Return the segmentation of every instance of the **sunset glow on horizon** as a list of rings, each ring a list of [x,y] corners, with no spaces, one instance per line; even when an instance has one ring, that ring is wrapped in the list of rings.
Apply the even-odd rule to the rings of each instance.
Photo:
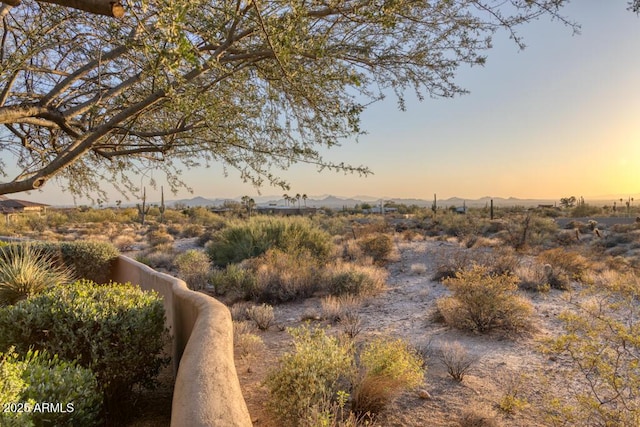
[[[312,165],[296,165],[282,174],[291,184],[290,191],[266,186],[260,190],[263,195],[292,194],[410,198],[432,199],[435,192],[441,198],[458,197],[473,199],[483,196],[552,199],[573,195],[592,199],[617,195],[635,197],[640,194],[640,65],[640,17],[626,10],[626,0],[607,1],[586,0],[572,3],[564,9],[565,15],[582,25],[581,34],[573,36],[569,28],[545,18],[525,25],[519,31],[528,47],[520,52],[506,34],[497,34],[485,67],[463,68],[458,73],[457,83],[471,93],[451,99],[427,99],[420,103],[407,93],[407,112],[399,111],[393,95],[369,108],[363,113],[361,126],[367,134],[324,153],[327,160],[369,167],[375,174],[367,178],[324,171],[320,175]],[[195,196],[227,198],[259,194],[251,185],[243,183],[233,170],[226,178],[219,164],[184,172],[183,179],[194,191],[168,195],[162,176],[153,176],[170,200]],[[8,196],[52,204],[71,204],[74,200],[52,181],[40,192],[20,193]],[[111,202],[123,197],[107,187]],[[134,182],[149,183],[139,177]]]

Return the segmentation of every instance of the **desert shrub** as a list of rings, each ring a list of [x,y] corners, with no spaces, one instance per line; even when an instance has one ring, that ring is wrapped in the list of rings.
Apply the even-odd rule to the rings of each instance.
[[[319,267],[314,257],[309,252],[285,252],[275,249],[271,249],[257,258],[248,261],[246,265],[253,270],[256,278],[255,285],[248,296],[257,301],[276,302],[290,301],[311,296],[319,287],[318,279],[319,275]]]
[[[179,223],[170,223],[166,226],[166,230],[168,234],[175,238],[180,236],[182,233],[184,226],[183,224]]]
[[[220,230],[226,226],[226,222],[225,218],[218,214],[212,212],[204,207],[194,207],[189,209],[185,212],[192,224],[196,224],[211,228],[216,230]]]
[[[0,305],[7,305],[14,304],[18,301],[42,292],[49,287],[70,282],[73,278],[71,271],[55,264],[49,255],[40,249],[30,245],[10,245],[0,248]]]
[[[136,246],[136,241],[134,237],[129,235],[120,235],[113,238],[112,242],[115,247],[120,251],[124,252],[133,250]]]
[[[401,339],[393,340],[382,338],[377,338],[365,346],[359,356],[359,364],[360,374],[354,385],[352,407],[352,411],[358,414],[371,413],[375,414],[380,412],[402,391],[416,387],[423,381],[424,373],[422,366],[423,362],[419,354]]]
[[[112,267],[119,254],[118,250],[111,244],[106,242],[84,241],[75,241],[71,242],[37,242],[28,244],[39,251],[45,256],[49,257],[55,264],[62,266],[66,266],[72,269],[76,277],[87,279],[99,283],[104,283],[108,281],[111,274]],[[23,246],[23,243],[15,243],[10,246]]]
[[[230,306],[229,308],[232,319],[235,322],[241,322],[249,320],[246,311],[252,304],[247,301],[239,301]]]
[[[489,408],[475,405],[468,407],[463,411],[458,421],[459,427],[499,427],[502,426],[494,411]]]
[[[563,246],[569,246],[576,242],[577,240],[575,231],[561,230],[555,236],[555,241],[558,245]]]
[[[209,243],[213,241],[214,237],[218,232],[218,231],[212,228],[205,228],[203,232],[199,235],[196,241],[196,244],[201,247],[206,247]]]
[[[330,254],[332,249],[331,238],[326,232],[314,227],[310,221],[302,218],[288,219],[269,219],[253,218],[249,221],[231,225],[212,236],[212,240],[207,247],[207,252],[216,266],[223,266],[259,256],[272,248],[288,253],[307,252],[319,260],[325,260]]]
[[[383,234],[389,232],[391,229],[389,225],[385,219],[379,218],[373,218],[375,219],[357,220],[351,223],[350,231],[352,235],[359,239],[368,236],[376,234]]]
[[[386,270],[372,265],[366,266],[355,264],[339,262],[326,267],[323,273],[323,283],[328,292],[334,295],[342,295],[349,294],[359,296],[371,296],[380,293],[385,287],[385,283],[387,276]]]
[[[358,312],[354,311],[347,311],[339,320],[342,330],[345,335],[351,339],[354,339],[362,330],[362,318]]]
[[[315,215],[312,220],[318,227],[326,232],[332,236],[344,235],[351,231],[351,225],[348,219],[342,216],[338,217],[331,217],[324,215]]]
[[[240,299],[248,298],[254,293],[256,286],[256,276],[254,272],[237,264],[230,264],[223,270],[214,270],[209,278],[210,282],[214,287],[216,294],[221,295],[225,295],[233,299],[239,298]]]
[[[152,247],[156,247],[162,245],[170,244],[174,242],[174,239],[172,235],[168,233],[163,229],[154,230],[149,232],[146,236],[147,240]]]
[[[509,221],[505,223],[505,228],[507,232],[503,237],[506,243],[519,250],[529,245],[541,245],[548,241],[556,234],[558,227],[554,220],[550,218],[543,217],[536,215],[527,214],[525,215],[519,215],[512,217]]]
[[[556,370],[564,380],[565,388],[555,395],[556,399],[546,405],[545,410],[551,424],[562,425],[636,426],[640,418],[640,399],[637,392],[640,387],[640,367],[637,360],[640,349],[640,307],[638,303],[640,296],[640,278],[631,274],[609,274],[597,278],[596,283],[585,288],[570,308],[558,317],[563,321],[564,332],[557,337],[549,340],[545,349],[562,368]]]
[[[159,269],[170,270],[174,265],[174,261],[176,256],[172,249],[168,250],[164,250],[156,248],[155,249],[142,252],[136,256],[136,260],[154,269]]]
[[[284,355],[280,360],[279,367],[268,374],[265,383],[270,395],[267,404],[269,409],[283,425],[292,426],[299,426],[308,418],[310,409],[324,400],[334,401],[338,392],[346,390],[348,386],[346,379],[352,375],[353,363],[354,358],[352,348],[340,342],[337,338],[326,335],[324,329],[310,329],[306,327],[287,330],[293,336],[295,351]]]
[[[542,265],[536,261],[532,261],[521,264],[516,271],[516,275],[519,280],[518,287],[522,290],[533,292],[548,292],[551,288],[551,282],[556,289],[569,289],[569,280],[567,274],[562,274],[554,273],[553,269],[549,264]]]
[[[357,241],[364,255],[372,257],[375,264],[382,265],[388,262],[393,251],[393,240],[388,234],[373,234],[360,239]]]
[[[471,370],[476,361],[476,358],[469,354],[466,348],[458,342],[446,343],[443,344],[440,350],[439,359],[446,368],[449,375],[456,381],[461,382],[466,374]]]
[[[352,311],[360,304],[360,300],[357,296],[346,294],[338,297],[330,295],[321,299],[322,317],[325,319],[333,322],[337,322],[344,318],[347,313]]]
[[[438,281],[442,281],[448,278],[453,278],[456,274],[469,268],[474,265],[479,265],[485,267],[490,274],[498,275],[514,273],[519,265],[519,261],[512,248],[504,247],[505,248],[487,249],[468,249],[456,248],[452,250],[443,251],[437,255],[436,264],[436,271],[432,279]]]
[[[155,376],[168,361],[162,354],[169,335],[164,325],[164,310],[161,298],[153,292],[145,292],[129,284],[112,283],[105,287],[84,280],[62,287],[55,287],[12,306],[0,309],[0,348],[5,350],[14,344],[17,352],[24,353],[32,346],[36,349],[45,350],[67,360],[77,360],[80,364],[93,370],[107,401],[125,397],[135,384],[152,385]]]
[[[570,216],[575,217],[587,217],[597,215],[602,213],[601,208],[591,205],[585,203],[581,203],[573,209]]]
[[[585,283],[589,281],[589,261],[579,253],[561,248],[556,248],[541,252],[538,256],[539,261],[544,264],[549,264],[552,268],[554,276],[561,276],[564,272],[570,279]],[[550,286],[561,289],[563,288],[552,283],[554,279],[550,278]]]
[[[94,375],[89,369],[78,366],[75,362],[60,360],[56,356],[50,357],[46,352],[28,351],[22,358],[11,349],[6,354],[0,354],[0,401],[3,405],[18,404],[26,405],[22,409],[27,412],[18,413],[4,410],[0,415],[0,424],[4,426],[27,426],[74,425],[83,426],[98,425],[103,401]],[[34,407],[43,403],[60,405],[55,410],[49,411]]]
[[[200,236],[204,233],[205,229],[202,225],[196,224],[191,224],[184,226],[184,227],[181,232],[181,236],[185,238],[199,237]]]
[[[498,409],[507,414],[513,414],[522,410],[529,406],[529,402],[524,395],[524,391],[529,381],[525,375],[519,375],[512,372],[502,374],[499,381],[503,393],[498,403]]]
[[[273,307],[267,304],[261,304],[263,305],[247,307],[246,311],[247,317],[255,323],[259,330],[268,330],[275,318],[274,313]]]
[[[512,275],[490,275],[485,267],[475,265],[470,269],[457,273],[455,278],[446,279],[444,283],[452,292],[453,296],[441,298],[437,302],[437,308],[447,324],[453,327],[483,333],[497,328],[516,332],[528,328],[533,308],[529,301],[517,295],[517,286],[518,278]]]
[[[201,251],[192,249],[179,254],[176,258],[174,262],[178,270],[180,277],[188,284],[191,289],[203,289],[208,282],[211,264],[207,255]]]
[[[239,321],[241,322],[233,321],[233,336],[234,348],[238,356],[245,360],[249,360],[260,352],[264,347],[264,343],[260,337],[252,333],[254,329],[249,321]]]

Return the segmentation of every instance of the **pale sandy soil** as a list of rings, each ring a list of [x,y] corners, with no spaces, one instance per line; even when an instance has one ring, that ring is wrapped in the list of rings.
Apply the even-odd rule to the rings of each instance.
[[[553,290],[546,294],[525,293],[535,306],[534,332],[515,339],[498,334],[476,335],[452,329],[431,319],[437,298],[447,295],[448,291],[441,283],[432,281],[436,260],[446,251],[460,248],[454,243],[429,240],[417,242],[397,242],[400,260],[387,266],[390,272],[387,292],[364,302],[357,310],[363,321],[363,329],[356,339],[363,341],[369,337],[381,334],[404,338],[425,354],[427,369],[422,390],[428,391],[430,398],[421,398],[417,392],[406,392],[378,418],[378,426],[457,426],[459,417],[465,409],[485,407],[495,411],[503,426],[540,426],[545,425],[535,408],[543,397],[543,390],[556,390],[558,384],[538,385],[540,370],[552,374],[557,365],[538,351],[541,340],[562,330],[557,316],[566,306],[566,293]],[[265,332],[255,331],[264,341],[266,349],[248,360],[237,359],[238,372],[243,390],[255,426],[278,426],[269,417],[263,407],[268,392],[261,384],[268,370],[276,366],[279,356],[291,350],[290,337],[282,328],[300,325],[302,318],[314,313],[321,314],[320,298],[312,298],[300,302],[276,306],[276,326]],[[460,384],[451,379],[437,356],[442,343],[458,341],[478,359],[472,372]],[[529,407],[507,416],[495,408],[511,383],[521,382],[521,396],[530,402]],[[411,264],[424,264],[427,271],[420,275],[411,272]],[[331,329],[337,332],[341,326],[332,324]],[[320,326],[328,322],[315,321]]]

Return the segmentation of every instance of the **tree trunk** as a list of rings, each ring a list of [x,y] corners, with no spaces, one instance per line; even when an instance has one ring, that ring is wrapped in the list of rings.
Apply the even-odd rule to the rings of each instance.
[[[124,15],[124,8],[119,0],[39,0],[39,1],[56,4],[66,7],[82,10],[90,13],[95,14],[118,18],[122,18]],[[21,0],[1,0],[1,2],[11,6],[16,6],[20,4]]]

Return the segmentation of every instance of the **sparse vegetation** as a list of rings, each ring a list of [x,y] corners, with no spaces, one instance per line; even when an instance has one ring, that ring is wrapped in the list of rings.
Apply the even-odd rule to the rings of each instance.
[[[460,382],[463,381],[464,377],[473,367],[476,361],[476,358],[469,354],[466,348],[458,342],[445,342],[440,349],[439,359],[447,369],[448,374],[456,381]]]
[[[263,305],[247,307],[246,311],[247,317],[255,323],[259,330],[268,330],[274,320],[274,310],[272,306],[265,304],[261,304]]]
[[[444,283],[452,292],[453,296],[441,298],[437,303],[438,310],[447,324],[453,327],[483,333],[496,329],[518,332],[528,329],[532,326],[530,317],[533,310],[531,303],[517,294],[517,277],[505,274],[501,275],[490,275],[485,267],[476,265],[469,269],[458,273],[455,278],[446,279]]]

